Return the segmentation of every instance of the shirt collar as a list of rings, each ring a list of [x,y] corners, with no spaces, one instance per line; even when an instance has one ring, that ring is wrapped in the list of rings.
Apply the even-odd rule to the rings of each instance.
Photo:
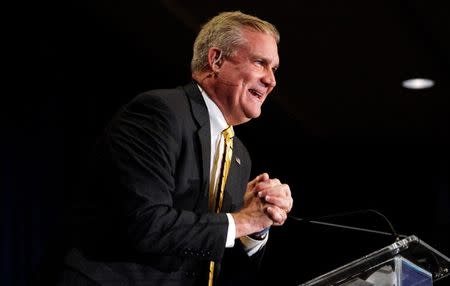
[[[206,104],[208,110],[210,123],[211,125],[211,130],[213,134],[219,133],[225,129],[229,126],[225,119],[223,114],[219,108],[215,103],[207,94],[201,87],[200,85],[196,85],[198,86],[201,93]]]

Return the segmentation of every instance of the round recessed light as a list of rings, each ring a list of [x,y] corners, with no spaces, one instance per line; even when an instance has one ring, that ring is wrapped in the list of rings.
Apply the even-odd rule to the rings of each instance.
[[[409,79],[402,82],[402,86],[405,88],[412,89],[422,89],[431,88],[433,85],[434,87],[434,81],[430,79],[422,78],[415,78],[413,79]]]

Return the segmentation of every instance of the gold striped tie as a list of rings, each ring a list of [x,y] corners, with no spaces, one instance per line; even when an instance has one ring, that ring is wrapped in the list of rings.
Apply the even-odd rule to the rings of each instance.
[[[220,157],[216,155],[215,158],[215,162],[213,168],[213,177],[211,181],[210,190],[210,210],[214,210],[215,213],[219,213],[222,207],[224,191],[231,163],[233,147],[233,143],[234,131],[232,125],[222,131],[221,140],[224,140],[224,148],[221,167],[219,170],[221,172],[219,178],[217,188],[216,187],[215,177],[216,178],[217,167]],[[215,264],[213,260],[210,263],[209,277],[208,286],[212,286],[213,283]],[[222,152],[218,149],[215,154],[219,154]],[[222,146],[220,143],[218,147]]]

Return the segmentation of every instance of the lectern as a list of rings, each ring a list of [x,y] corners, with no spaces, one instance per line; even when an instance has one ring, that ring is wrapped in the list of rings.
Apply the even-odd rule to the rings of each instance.
[[[385,247],[349,263],[329,272],[300,285],[301,286],[331,286],[335,285],[352,286],[368,286],[372,285],[381,286],[428,286],[442,279],[448,279],[450,263],[450,259],[446,256],[424,242],[414,235],[412,235],[397,241]]]

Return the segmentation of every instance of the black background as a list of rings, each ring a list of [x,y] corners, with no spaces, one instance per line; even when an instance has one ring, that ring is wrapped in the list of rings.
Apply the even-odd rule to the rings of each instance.
[[[414,234],[445,254],[450,255],[450,202],[448,190],[449,158],[450,33],[449,10],[443,1],[187,1],[94,1],[56,3],[43,2],[17,7],[7,29],[12,32],[6,45],[12,52],[3,54],[8,65],[5,86],[10,87],[3,95],[1,150],[1,285],[27,285],[46,259],[51,261],[64,241],[64,217],[68,194],[82,188],[81,175],[86,166],[87,155],[97,135],[118,108],[140,92],[155,88],[172,88],[190,81],[190,63],[193,42],[200,25],[219,11],[238,10],[258,16],[275,24],[281,33],[278,85],[265,104],[260,118],[235,129],[252,154],[255,175],[265,171],[290,185],[295,201],[293,214],[300,217],[314,217],[362,209],[376,209],[388,217],[399,233]],[[289,221],[271,232],[264,265],[267,281],[290,285],[302,282],[391,243],[388,237]],[[389,232],[388,226],[378,215],[361,214],[334,221]],[[400,81],[415,76],[435,79],[436,87],[419,91],[403,89]]]

